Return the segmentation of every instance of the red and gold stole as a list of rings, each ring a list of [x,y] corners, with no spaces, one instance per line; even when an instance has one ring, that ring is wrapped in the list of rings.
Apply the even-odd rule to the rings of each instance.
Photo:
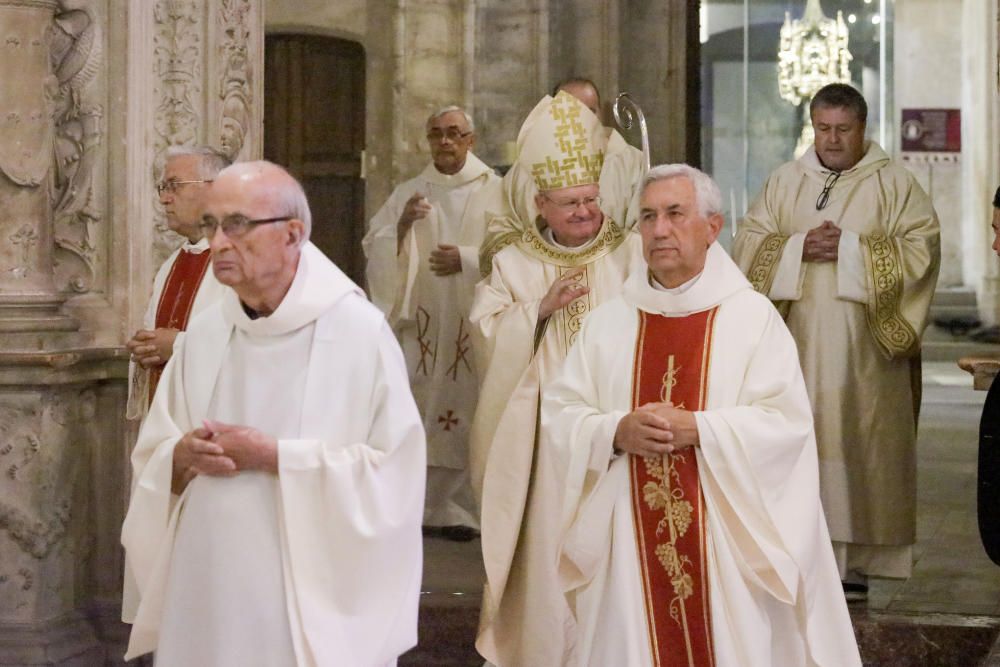
[[[198,289],[210,263],[211,251],[197,253],[181,250],[170,269],[158,303],[155,320],[154,328],[172,328],[185,331]],[[151,401],[162,373],[162,366],[150,369],[149,400]]]
[[[659,667],[707,667],[715,665],[711,629],[709,586],[706,547],[706,521],[704,503],[698,476],[698,462],[693,448],[658,458],[629,457],[633,514],[653,664]],[[717,308],[684,317],[667,317],[641,312],[636,346],[632,403],[634,408],[653,402],[667,402],[690,411],[702,410],[705,401],[713,327]]]

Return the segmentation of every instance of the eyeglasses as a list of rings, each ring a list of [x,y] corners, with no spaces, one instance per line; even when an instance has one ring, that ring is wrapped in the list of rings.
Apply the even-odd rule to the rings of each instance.
[[[203,216],[202,221],[198,226],[205,238],[212,239],[217,229],[221,229],[228,238],[237,238],[248,232],[251,227],[264,224],[289,221],[295,219],[293,216],[285,216],[256,219],[251,219],[239,214],[234,214],[225,217],[220,221],[212,216]]]
[[[588,209],[599,207],[602,201],[600,196],[593,196],[584,198],[565,201],[558,201],[553,199],[546,194],[542,195],[555,206],[560,209],[567,212],[575,211],[581,205]]]
[[[156,190],[159,196],[166,192],[173,194],[176,192],[179,186],[188,184],[201,183],[210,183],[214,181],[211,179],[201,179],[197,180],[172,180],[161,182],[156,185]]]
[[[827,206],[832,188],[841,176],[841,172],[831,172],[827,177],[822,190],[817,199],[815,206],[817,211],[821,210]]]
[[[439,143],[445,138],[452,142],[456,142],[472,134],[471,130],[463,132],[456,127],[450,127],[444,130],[436,128],[429,131],[426,136],[429,142]]]

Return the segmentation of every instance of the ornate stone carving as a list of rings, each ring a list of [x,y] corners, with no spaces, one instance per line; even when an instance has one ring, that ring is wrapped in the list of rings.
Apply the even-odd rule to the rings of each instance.
[[[54,80],[50,92],[53,109],[55,169],[50,183],[56,251],[56,284],[60,290],[80,293],[92,289],[99,245],[96,228],[103,216],[92,182],[104,134],[102,106],[88,102],[88,94],[104,61],[102,49],[103,41],[99,22],[88,0],[60,0],[60,9],[54,18],[51,31],[50,59]]]
[[[253,95],[253,72],[249,62],[248,51],[251,36],[249,20],[252,7],[250,0],[221,0],[218,16],[218,21],[222,38],[217,46],[222,66],[218,95],[222,101],[219,123],[219,142],[222,150],[233,160],[241,153],[250,124]]]
[[[198,132],[202,119],[199,113],[202,85],[203,9],[200,2],[192,0],[157,0],[154,11],[155,24],[154,53],[156,82],[154,92],[157,102],[155,113],[155,154],[159,157],[150,177],[157,181],[162,171],[163,157],[168,146],[192,145],[198,142]],[[153,249],[154,265],[159,265],[179,244],[178,237],[168,230],[162,212],[157,208]]]
[[[48,223],[48,200],[44,188],[51,161],[54,131],[51,121],[52,102],[47,92],[54,83],[48,65],[48,30],[56,5],[54,1],[25,3],[12,8],[0,5],[5,18],[0,24],[4,32],[0,37],[0,99],[3,105],[0,120],[0,200],[3,210],[0,228],[0,301],[16,298],[23,294],[52,294],[51,267],[52,259]]]
[[[38,396],[24,397],[19,402],[19,409],[6,400],[0,410],[0,467],[3,473],[0,483],[0,527],[21,550],[36,559],[45,558],[56,544],[65,536],[72,512],[73,483],[79,457],[78,449],[68,445],[70,421],[66,416],[67,406],[47,396],[43,399],[41,408],[27,404]]]

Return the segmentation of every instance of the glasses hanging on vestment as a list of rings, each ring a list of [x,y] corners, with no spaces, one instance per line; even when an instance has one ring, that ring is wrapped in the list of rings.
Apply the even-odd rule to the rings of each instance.
[[[832,188],[839,179],[841,175],[841,172],[830,172],[825,181],[823,188],[816,201],[815,207],[817,211],[821,210],[827,206]]]

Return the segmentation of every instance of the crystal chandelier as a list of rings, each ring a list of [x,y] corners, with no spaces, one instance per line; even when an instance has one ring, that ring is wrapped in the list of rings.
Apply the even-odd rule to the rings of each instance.
[[[808,0],[802,19],[791,21],[788,11],[781,29],[778,56],[778,83],[780,96],[794,105],[804,104],[803,113],[803,128],[795,150],[796,157],[804,153],[813,142],[814,137],[807,104],[819,89],[828,84],[837,82],[850,83],[849,63],[853,59],[848,49],[849,34],[842,12],[838,11],[836,19],[825,17],[819,0]]]

